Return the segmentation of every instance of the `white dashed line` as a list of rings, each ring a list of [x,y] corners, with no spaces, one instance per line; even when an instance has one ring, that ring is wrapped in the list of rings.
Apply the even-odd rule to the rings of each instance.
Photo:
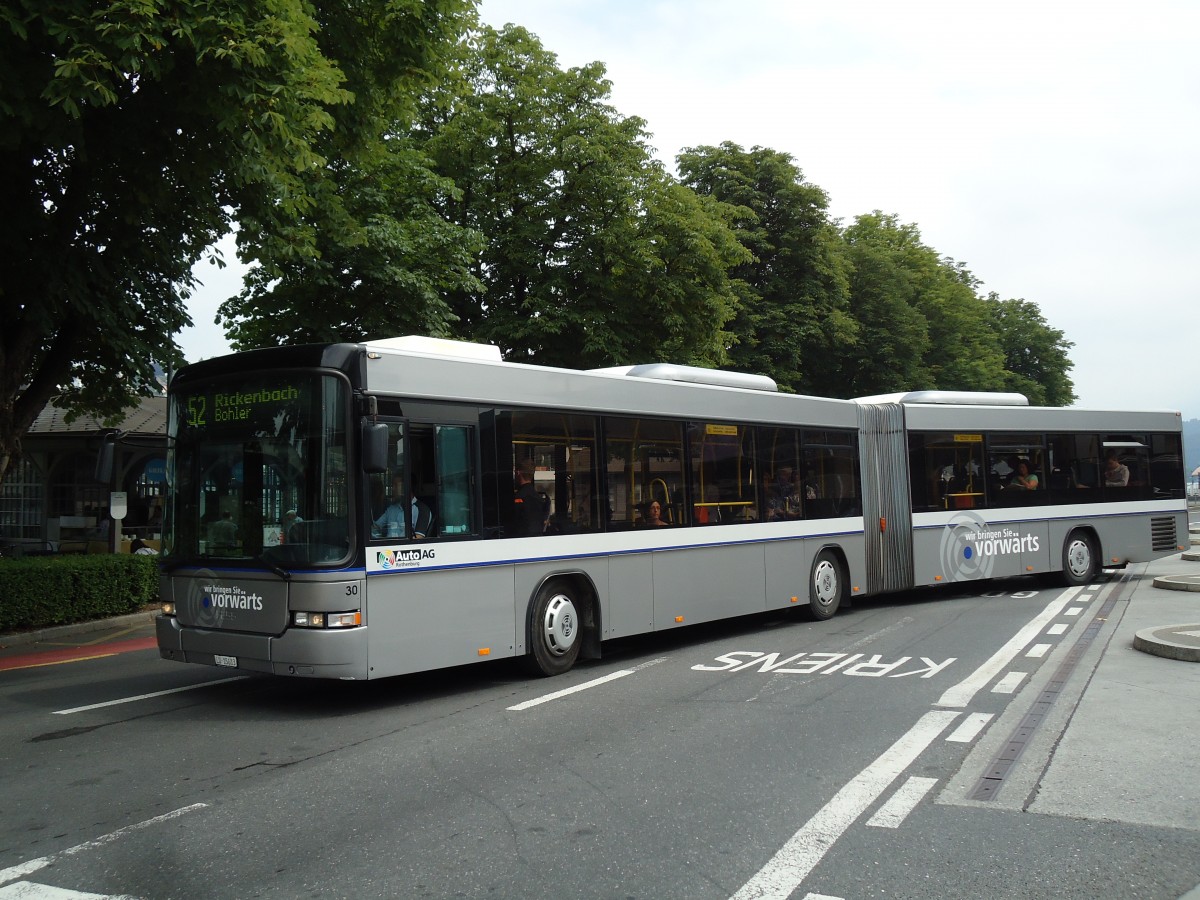
[[[993,717],[991,713],[972,713],[945,739],[949,742],[971,743]]]
[[[237,676],[234,677],[209,681],[193,685],[160,691],[124,698],[63,710],[53,711],[54,715],[66,715],[153,698],[226,683],[243,680],[251,676]]]
[[[920,801],[938,781],[934,778],[911,776],[867,822],[868,826],[894,829],[899,827]]]
[[[992,680],[1022,650],[1040,633],[1046,623],[1052,620],[1072,600],[1079,591],[1077,587],[1069,589],[1048,605],[987,661],[963,681],[947,690],[937,702],[936,706],[961,708],[967,706],[976,693]]]
[[[991,690],[992,693],[1007,694],[1013,693],[1023,680],[1027,677],[1028,673],[1013,671],[1005,675]]]
[[[193,811],[206,808],[208,803],[197,803],[114,831],[93,840],[74,846],[51,855],[30,860],[5,869],[0,870],[0,883],[8,882],[25,876],[46,867],[61,858],[70,856],[111,843],[129,833],[149,827],[159,823],[173,819]]]
[[[956,711],[938,710],[926,713],[909,731],[845,786],[786,842],[784,846],[734,895],[733,900],[786,900],[818,864],[838,839],[888,787],[938,736],[960,714]]]
[[[665,661],[666,657],[653,660],[630,669],[619,670],[591,681],[545,695],[508,707],[507,711],[521,711],[586,690],[625,677],[645,668]]]

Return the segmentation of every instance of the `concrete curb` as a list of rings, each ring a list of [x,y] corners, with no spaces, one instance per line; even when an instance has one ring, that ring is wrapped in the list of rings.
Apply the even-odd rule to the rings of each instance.
[[[1154,587],[1163,589],[1181,591],[1200,592],[1200,575],[1182,575],[1175,574],[1155,577],[1152,583]]]
[[[72,638],[112,629],[131,628],[143,625],[148,622],[152,624],[157,612],[143,611],[123,616],[89,621],[22,632],[0,635],[0,648],[23,646],[43,642],[58,642]]]
[[[1193,662],[1200,662],[1200,623],[1192,624],[1165,626],[1144,629],[1136,632],[1133,641],[1133,648],[1149,654],[1171,659]]]

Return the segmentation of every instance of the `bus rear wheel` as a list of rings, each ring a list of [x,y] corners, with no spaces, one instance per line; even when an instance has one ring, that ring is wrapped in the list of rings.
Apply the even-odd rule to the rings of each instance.
[[[534,674],[552,676],[564,673],[571,669],[578,657],[582,641],[579,605],[571,588],[561,581],[551,581],[541,587],[532,604],[529,626],[529,653],[524,659],[525,667]]]
[[[817,555],[813,563],[809,583],[809,601],[808,609],[810,617],[817,620],[826,620],[832,618],[843,601],[846,582],[843,568],[837,556],[829,550],[822,550]]]
[[[1062,576],[1065,583],[1069,586],[1077,586],[1086,584],[1092,581],[1098,570],[1097,552],[1094,541],[1090,535],[1080,529],[1071,532],[1063,543]]]

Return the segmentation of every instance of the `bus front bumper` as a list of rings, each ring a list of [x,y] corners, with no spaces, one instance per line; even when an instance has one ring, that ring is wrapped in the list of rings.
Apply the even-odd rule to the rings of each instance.
[[[350,680],[365,680],[369,678],[367,633],[365,627],[342,629],[310,629],[290,628],[279,637],[181,626],[174,616],[159,615],[155,621],[157,642],[161,657],[167,660],[200,664],[243,671],[304,677]]]

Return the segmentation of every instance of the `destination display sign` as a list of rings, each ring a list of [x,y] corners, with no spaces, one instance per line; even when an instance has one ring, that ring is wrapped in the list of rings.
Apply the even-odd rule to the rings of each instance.
[[[267,382],[259,381],[233,385],[225,384],[194,392],[181,391],[176,395],[181,429],[218,430],[229,427],[239,428],[249,425],[257,428],[277,423],[282,414],[292,413],[293,418],[297,406],[307,394],[303,380],[292,377],[284,381],[274,380]]]

